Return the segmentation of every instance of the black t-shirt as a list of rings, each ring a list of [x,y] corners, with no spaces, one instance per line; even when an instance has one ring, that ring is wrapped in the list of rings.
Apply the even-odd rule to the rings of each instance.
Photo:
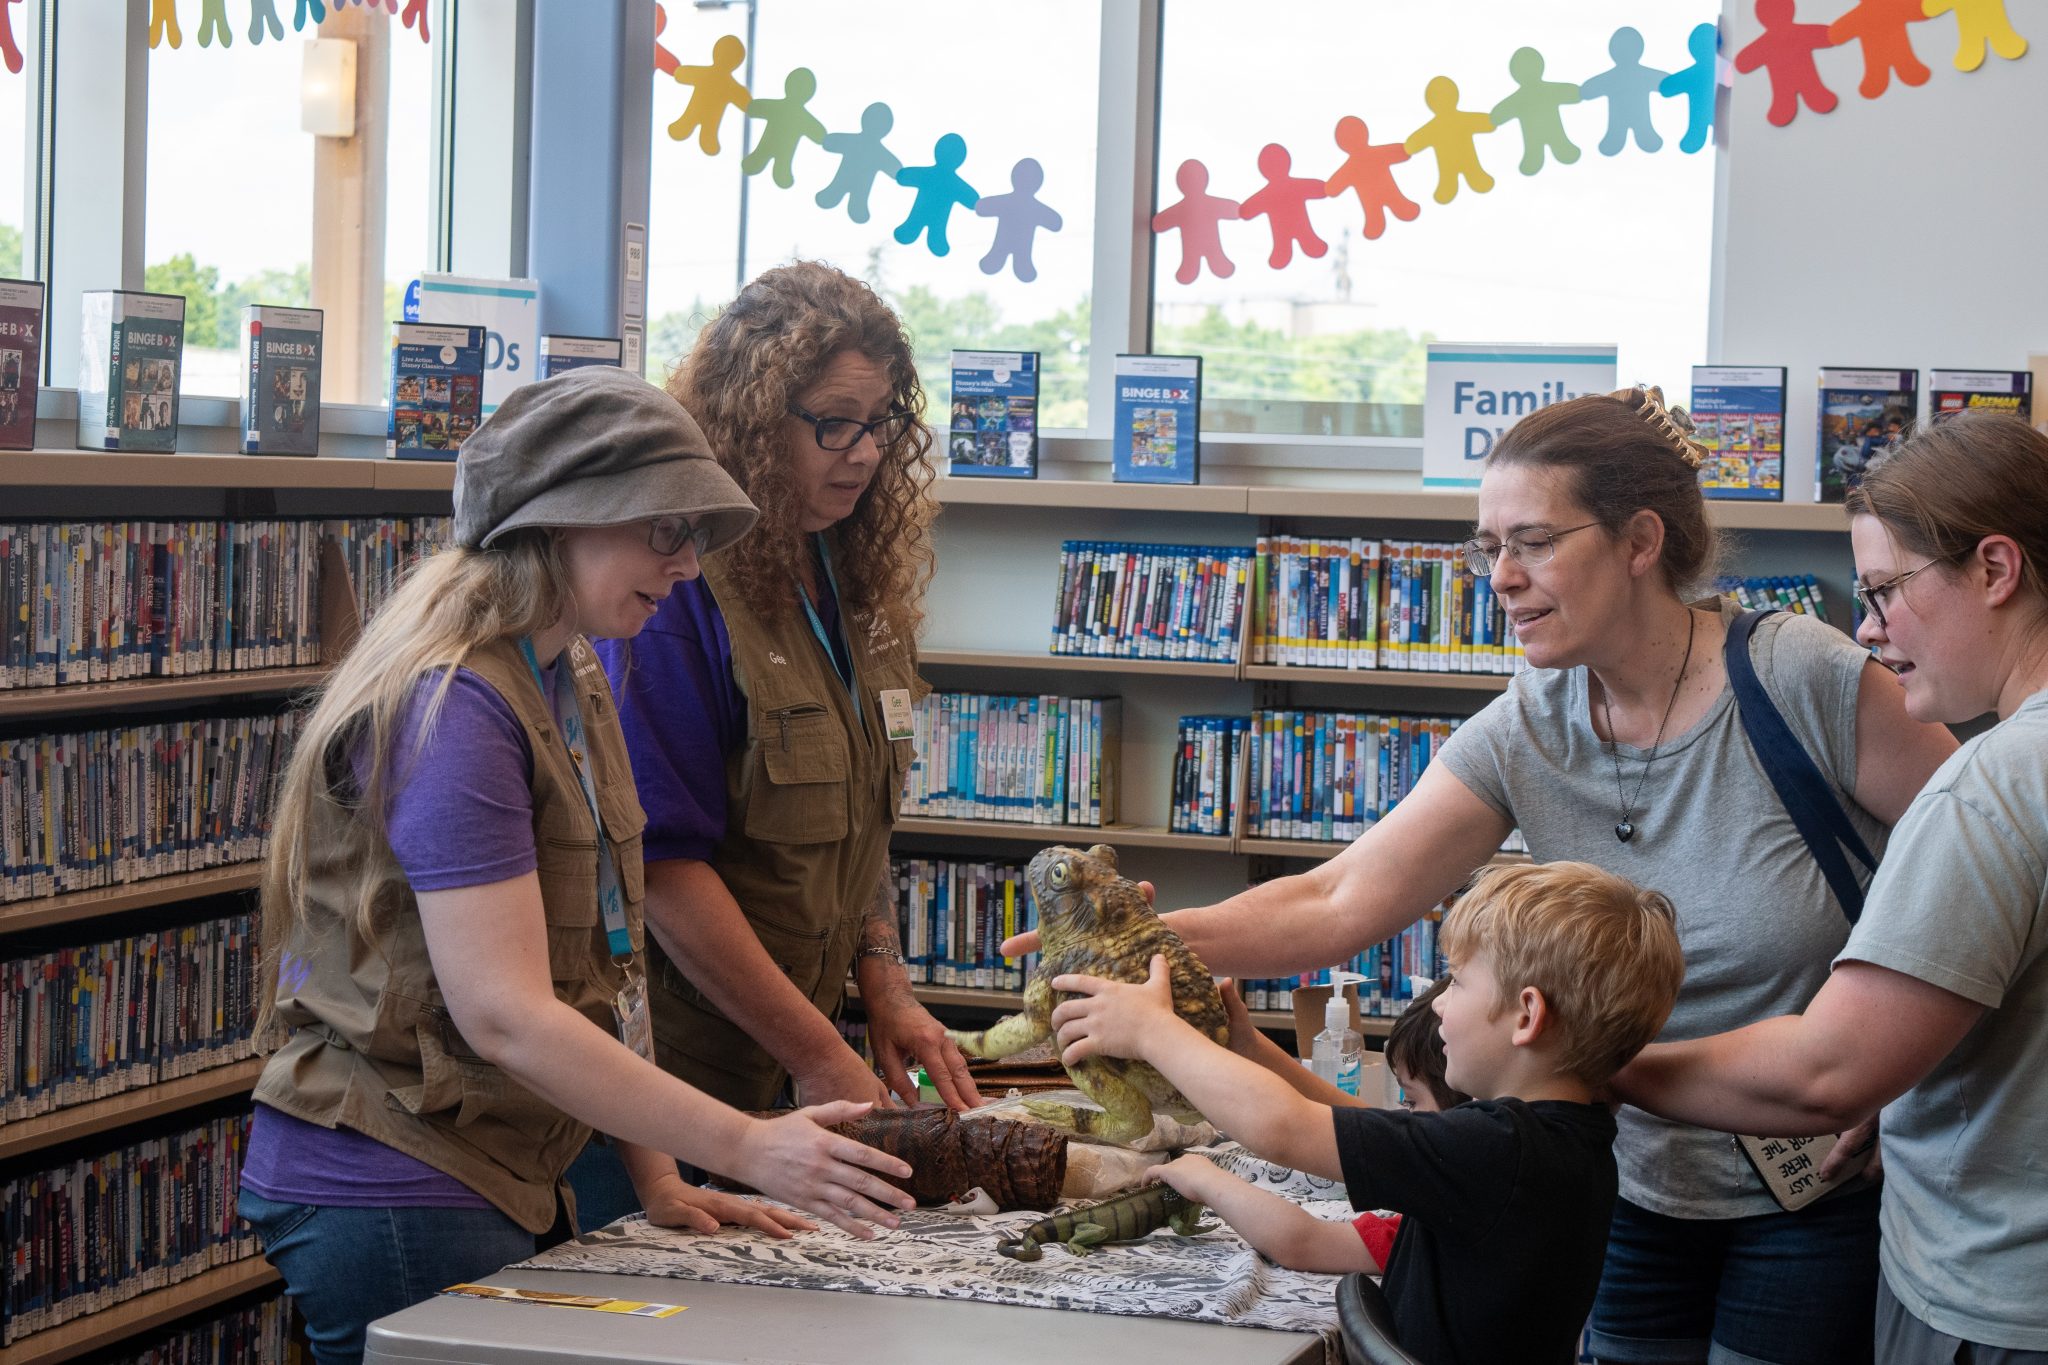
[[[1614,1117],[1604,1106],[1507,1098],[1467,1103],[1441,1113],[1352,1108],[1334,1109],[1336,1142],[1351,1204],[1358,1209],[1389,1208],[1405,1215],[1382,1281],[1402,1347],[1432,1365],[1488,1365],[1511,1360],[1543,1365],[1573,1361],[1598,1285],[1617,1188]]]

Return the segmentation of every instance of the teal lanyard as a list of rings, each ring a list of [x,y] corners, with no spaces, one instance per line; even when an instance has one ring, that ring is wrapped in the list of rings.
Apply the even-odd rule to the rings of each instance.
[[[572,676],[573,670],[566,660],[558,659],[552,693],[546,684],[530,639],[522,637],[520,647],[538,688],[551,707],[589,808],[597,835],[599,903],[609,949],[616,963],[630,961],[633,953],[616,862],[598,806],[586,750],[586,736]]]
[[[861,701],[852,672],[851,648],[849,644],[845,663],[842,667],[839,653],[833,647],[830,636],[809,597],[799,581],[798,593],[810,625],[835,673],[846,687],[853,704],[857,720],[861,719]],[[819,553],[825,579],[839,608],[839,621],[842,638],[846,636],[844,604],[839,595],[835,576],[831,567],[829,546],[821,534],[814,537]]]

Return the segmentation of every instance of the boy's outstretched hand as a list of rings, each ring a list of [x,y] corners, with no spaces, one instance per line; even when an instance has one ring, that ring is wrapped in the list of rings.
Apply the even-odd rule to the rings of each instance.
[[[1174,1008],[1170,970],[1165,956],[1156,954],[1151,958],[1149,979],[1140,985],[1077,974],[1056,976],[1050,984],[1054,991],[1073,993],[1077,998],[1066,1000],[1055,1009],[1050,1019],[1062,1048],[1061,1062],[1068,1067],[1095,1054],[1144,1060],[1160,1030],[1180,1022]]]

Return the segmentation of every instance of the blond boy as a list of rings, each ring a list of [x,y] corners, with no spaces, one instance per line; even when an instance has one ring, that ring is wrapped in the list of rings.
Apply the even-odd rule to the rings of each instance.
[[[1430,1362],[1571,1361],[1597,1286],[1617,1184],[1612,1113],[1593,1099],[1597,1090],[1663,1027],[1683,977],[1683,965],[1669,901],[1587,863],[1491,868],[1459,901],[1441,934],[1452,981],[1435,1003],[1449,1086],[1476,1098],[1439,1114],[1329,1106],[1310,1099],[1287,1080],[1210,1042],[1174,1015],[1162,961],[1142,987],[1067,975],[1051,985],[1076,994],[1053,1014],[1068,1064],[1097,1053],[1148,1060],[1222,1129],[1262,1158],[1344,1182],[1354,1208],[1390,1208],[1405,1215],[1386,1267],[1384,1286],[1403,1347]]]

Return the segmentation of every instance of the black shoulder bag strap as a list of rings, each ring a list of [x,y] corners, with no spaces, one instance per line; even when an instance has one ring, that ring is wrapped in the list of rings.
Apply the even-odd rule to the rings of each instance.
[[[1724,650],[1726,667],[1747,738],[1782,804],[1807,845],[1850,924],[1856,923],[1862,910],[1864,894],[1844,850],[1873,872],[1878,861],[1861,838],[1825,777],[1789,727],[1756,673],[1749,644],[1756,625],[1772,612],[1751,610],[1743,612],[1730,624]]]

